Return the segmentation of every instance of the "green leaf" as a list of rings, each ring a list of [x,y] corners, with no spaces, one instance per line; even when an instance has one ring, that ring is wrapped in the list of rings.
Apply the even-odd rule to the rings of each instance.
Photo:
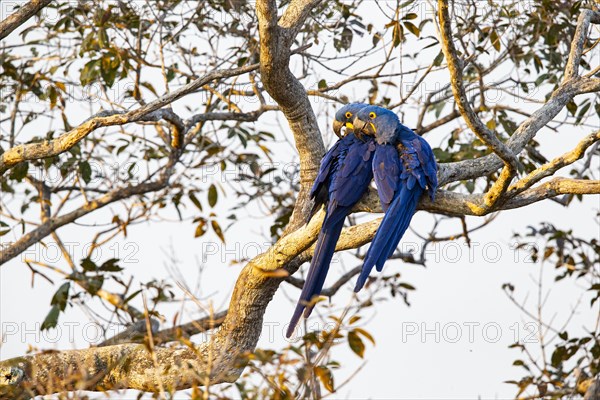
[[[557,346],[559,347],[556,347],[551,357],[551,360],[552,366],[557,367],[561,364],[566,355],[566,351],[565,347],[561,346]]]
[[[373,47],[375,47],[381,39],[381,35],[379,33],[375,33],[374,35],[373,33],[372,41]]]
[[[394,21],[393,24],[393,47],[398,47],[403,40],[404,38],[404,28],[400,25],[399,21]]]
[[[114,58],[109,55],[103,55],[101,63],[101,75],[103,79],[107,86],[112,87],[115,81],[117,75],[118,69],[120,63],[118,58]]]
[[[143,290],[141,289],[139,289],[127,297],[123,302],[125,304],[126,304],[141,293],[142,293]]]
[[[203,218],[201,218],[198,225],[197,225],[194,236],[196,238],[202,236],[206,233],[207,229],[207,221]]]
[[[540,75],[539,75],[535,81],[535,85],[538,86],[543,83],[543,82],[549,78],[549,74],[545,73]]]
[[[334,386],[334,380],[333,375],[329,369],[325,367],[321,366],[314,367],[314,371],[317,376],[322,383],[326,390],[327,390],[331,393],[335,391]]]
[[[419,37],[420,37],[420,29],[412,23],[407,21],[405,23],[404,21],[404,26],[412,33],[416,36]]]
[[[337,46],[336,47],[337,49],[348,50],[351,46],[353,38],[353,31],[346,27],[342,30],[341,36],[339,39],[335,39],[334,42],[336,42]]]
[[[43,322],[41,326],[41,330],[43,331],[52,328],[56,327],[58,320],[58,319],[60,312],[59,308],[57,306],[53,306],[50,310]]]
[[[590,108],[591,107],[591,103],[590,102],[586,102],[586,103],[579,111],[578,116],[577,114],[576,124],[580,124],[583,118]]]
[[[355,330],[348,332],[348,343],[352,351],[362,358],[364,357],[365,346],[364,343],[358,334]]]
[[[80,80],[82,85],[85,86],[91,83],[96,80],[100,73],[99,69],[101,62],[100,58],[96,60],[92,60],[85,64],[80,74]]]
[[[218,195],[216,187],[214,184],[211,184],[208,194],[208,201],[210,206],[213,207],[217,204],[218,199]]]
[[[189,195],[189,197],[193,204],[201,211],[203,211],[203,209],[200,200],[195,196],[194,192],[190,192]]]
[[[99,269],[100,271],[111,272],[119,272],[123,270],[124,269],[120,267],[116,264],[119,260],[115,258],[111,258],[103,263],[100,267]]]
[[[95,276],[90,278],[89,277],[86,288],[89,293],[93,295],[94,295],[102,288],[104,281],[104,276]]]
[[[437,67],[441,65],[441,64],[444,59],[444,55],[442,51],[440,49],[440,51],[433,61],[433,65]]]
[[[66,282],[60,286],[53,296],[51,300],[51,305],[55,306],[59,308],[59,310],[64,311],[66,307],[69,296],[70,282]]]
[[[327,82],[323,79],[321,79],[318,83],[318,87],[319,89],[323,89],[327,88]]]
[[[561,339],[566,341],[567,339],[568,341],[568,332],[564,331],[564,332],[559,333],[559,335],[558,335]]]
[[[11,169],[10,176],[10,178],[16,180],[20,182],[21,180],[27,176],[28,171],[29,167],[29,163],[27,162],[21,162]]]
[[[375,341],[371,334],[361,328],[355,328],[354,331],[359,334],[363,336],[368,340],[374,345],[375,345]]]
[[[211,224],[212,228],[215,233],[223,243],[225,243],[225,239],[221,228],[217,221],[213,220],[212,219]]]
[[[50,100],[50,109],[53,109],[56,105],[57,103],[58,93],[55,86],[49,86],[47,90],[47,95]]]
[[[87,257],[81,260],[81,267],[86,271],[96,271],[98,267],[97,266],[89,257]]]
[[[471,180],[465,182],[465,186],[469,193],[473,193],[475,189],[475,185],[473,181]]]
[[[91,180],[91,175],[92,171],[89,162],[85,161],[83,161],[79,163],[79,171],[83,180],[88,185]]]
[[[98,35],[98,37],[100,45],[104,48],[109,48],[110,46],[110,41],[107,34],[105,29],[100,29]]]
[[[497,30],[492,30],[490,34],[490,39],[492,46],[497,50],[495,51],[500,51],[501,47],[501,43],[498,35],[496,31]]]

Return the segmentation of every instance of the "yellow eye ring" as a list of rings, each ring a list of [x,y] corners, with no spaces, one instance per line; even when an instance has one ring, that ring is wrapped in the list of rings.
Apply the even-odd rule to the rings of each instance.
[[[348,112],[345,113],[345,117],[348,119],[350,119],[352,117],[352,113],[348,111]]]
[[[370,112],[369,114],[369,118],[371,119],[375,119],[376,118],[376,114],[374,112]]]

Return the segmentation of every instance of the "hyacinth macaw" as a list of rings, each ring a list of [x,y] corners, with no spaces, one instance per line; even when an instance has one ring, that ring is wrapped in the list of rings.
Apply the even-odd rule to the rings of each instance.
[[[426,141],[400,122],[396,114],[382,107],[369,106],[361,109],[357,114],[353,123],[355,131],[374,136],[376,143],[376,148],[372,163],[374,178],[383,210],[385,214],[381,223],[366,254],[362,269],[356,284],[354,291],[358,292],[364,285],[373,267],[381,271],[386,260],[391,257],[408,227],[422,194],[427,191],[433,202],[437,186],[437,164],[431,148]]]
[[[308,219],[320,209],[323,204],[326,208],[326,214],[316,242],[315,250],[301,294],[287,331],[286,336],[290,338],[303,313],[305,317],[309,316],[314,306],[313,297],[319,295],[324,284],[332,257],[346,217],[367,190],[373,177],[372,161],[376,146],[372,136],[362,136],[360,132],[354,133],[352,122],[357,112],[367,105],[353,102],[337,111],[333,125],[333,129],[336,135],[341,138],[325,155],[321,162],[319,172],[309,195],[316,202]],[[341,129],[345,126],[346,136],[341,136]]]

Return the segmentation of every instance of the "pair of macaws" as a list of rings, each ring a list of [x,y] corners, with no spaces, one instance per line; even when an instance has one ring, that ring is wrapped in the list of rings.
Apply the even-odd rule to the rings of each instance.
[[[314,307],[313,298],[321,293],[335,249],[346,217],[368,189],[370,182],[374,178],[382,207],[385,214],[365,257],[362,269],[353,291],[361,291],[374,265],[380,272],[386,260],[394,253],[414,214],[421,196],[426,190],[433,201],[437,186],[437,164],[430,146],[426,141],[400,122],[396,114],[385,108],[358,103],[352,103],[343,107],[336,113],[333,125],[334,132],[340,138],[322,159],[319,172],[309,195],[315,203],[309,218],[313,216],[322,206],[326,206],[326,215],[319,234],[307,277],[286,335],[291,336],[302,314],[307,318]],[[341,128],[346,126],[345,135],[341,135]]]

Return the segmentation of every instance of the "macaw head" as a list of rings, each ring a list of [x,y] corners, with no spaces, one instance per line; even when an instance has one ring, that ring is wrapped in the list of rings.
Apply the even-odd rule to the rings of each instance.
[[[353,122],[355,135],[363,134],[375,137],[378,143],[390,143],[394,141],[396,137],[396,130],[401,124],[396,114],[389,110],[378,106],[368,106],[361,109],[356,115]]]
[[[367,104],[359,103],[351,103],[344,106],[337,111],[333,123],[333,131],[339,138],[343,137],[341,130],[341,128],[345,126],[348,129],[352,131],[354,130],[353,122],[356,115],[361,109],[368,106]]]

